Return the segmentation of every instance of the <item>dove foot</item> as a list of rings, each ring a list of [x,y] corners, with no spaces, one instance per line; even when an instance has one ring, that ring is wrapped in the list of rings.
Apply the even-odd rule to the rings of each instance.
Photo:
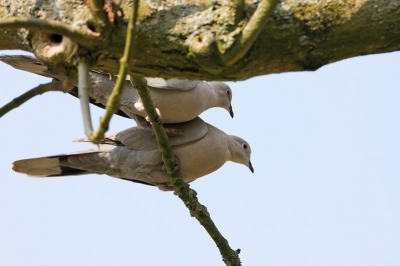
[[[173,191],[173,193],[175,196],[179,195],[174,190],[174,187],[171,185],[169,185],[165,183],[163,184],[159,184],[155,185],[157,186],[159,190],[166,192]],[[193,189],[191,189],[189,184],[186,184],[186,186],[189,190],[190,192],[193,196],[197,196],[197,192]]]
[[[151,125],[147,120],[142,117],[138,115],[132,115],[132,117],[136,122],[139,128],[140,127],[142,129],[150,131],[153,131],[153,129]]]
[[[158,115],[152,123],[147,115],[145,118],[146,120],[152,124],[161,125],[163,124],[163,121],[160,110],[157,108],[155,108]]]
[[[165,184],[157,184],[158,189],[165,192],[170,191],[174,191],[174,190],[173,186]]]
[[[153,128],[151,124],[147,121],[147,117],[146,119],[138,115],[132,115],[132,117],[136,122],[138,126],[139,127],[144,130],[147,130],[153,132]],[[182,133],[182,130],[178,128],[175,128],[173,124],[166,124],[164,127],[165,132],[168,133],[175,134]]]

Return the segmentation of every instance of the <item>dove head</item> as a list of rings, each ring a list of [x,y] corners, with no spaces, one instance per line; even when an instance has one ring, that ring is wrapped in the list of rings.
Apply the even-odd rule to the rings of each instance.
[[[246,166],[250,169],[252,173],[254,173],[254,169],[251,163],[250,158],[251,154],[251,150],[250,146],[245,140],[241,138],[236,136],[231,135],[228,137],[231,137],[233,143],[230,143],[229,148],[230,151],[232,156],[231,161],[242,164]]]
[[[221,107],[227,110],[230,114],[233,119],[234,114],[233,112],[231,103],[232,99],[232,91],[230,88],[226,83],[222,82],[208,82],[208,83],[212,89],[213,90],[215,91],[218,98],[216,105],[216,106]]]

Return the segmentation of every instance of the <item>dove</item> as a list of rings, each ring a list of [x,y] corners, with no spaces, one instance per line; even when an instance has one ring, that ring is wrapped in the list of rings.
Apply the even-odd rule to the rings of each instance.
[[[231,104],[232,98],[232,92],[229,86],[222,82],[209,82],[189,80],[154,78],[145,78],[147,79],[151,97],[156,108],[160,111],[163,123],[179,123],[189,121],[195,118],[204,111],[213,107],[221,107],[228,111],[233,119],[234,116]],[[0,60],[8,64],[17,69],[26,71],[43,76],[60,80],[65,79],[59,72],[53,69],[49,69],[43,65],[34,57],[20,55],[14,56],[10,56],[2,55]],[[95,105],[104,109],[115,84],[109,79],[109,75],[103,72],[97,71],[90,71],[90,88],[89,92],[90,102]],[[124,90],[120,101],[121,103],[119,111],[115,114],[128,118],[135,119],[135,115],[146,117],[141,100],[136,90],[129,81],[125,81]],[[69,92],[73,96],[78,97],[78,89],[76,87]]]
[[[106,135],[101,144],[94,148],[86,150],[58,155],[30,159],[18,160],[13,163],[13,170],[30,176],[43,177],[50,177],[92,174],[104,174],[114,177],[148,185],[156,186],[161,190],[168,191],[172,189],[169,177],[165,171],[154,133],[139,127],[134,127],[115,133]],[[173,130],[167,132],[173,152],[176,157],[184,182],[189,183],[199,178],[215,171],[221,167],[228,161],[242,164],[246,166],[254,173],[254,170],[250,160],[251,152],[250,146],[246,141],[239,137],[227,134],[198,117],[191,121],[178,124],[169,125]],[[86,139],[79,139],[78,142],[89,141]]]

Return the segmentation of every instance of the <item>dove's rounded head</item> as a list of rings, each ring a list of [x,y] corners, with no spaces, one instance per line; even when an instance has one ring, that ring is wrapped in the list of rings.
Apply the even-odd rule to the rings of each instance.
[[[252,173],[254,173],[254,169],[252,165],[250,160],[251,154],[251,148],[249,144],[245,140],[241,138],[236,136],[231,135],[228,137],[231,137],[234,143],[233,147],[232,148],[230,144],[229,150],[231,151],[232,157],[231,161],[242,164],[246,166],[250,169]]]
[[[227,110],[230,114],[233,119],[234,114],[233,112],[231,103],[232,99],[232,91],[231,89],[226,83],[222,82],[208,82],[208,83],[212,89],[216,92],[218,96],[218,100],[216,105],[217,107],[221,107]]]

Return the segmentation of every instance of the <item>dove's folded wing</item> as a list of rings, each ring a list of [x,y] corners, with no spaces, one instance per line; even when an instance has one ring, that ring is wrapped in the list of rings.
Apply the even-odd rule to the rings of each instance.
[[[122,131],[107,134],[101,144],[106,144],[118,146],[124,146],[130,149],[139,151],[146,150],[157,150],[158,148],[157,142],[153,131],[137,127],[133,127]],[[171,146],[181,145],[195,141],[205,136],[208,131],[208,125],[200,118],[198,117],[193,120],[187,122],[176,124],[168,124],[164,125],[168,137],[170,142]],[[74,140],[74,142],[90,142],[88,138],[83,138],[81,139]]]
[[[228,85],[222,82],[208,82],[190,80],[153,78],[147,78],[151,96],[155,106],[161,113],[162,119],[165,124],[186,122],[195,118],[207,109],[215,107],[221,107],[228,111],[233,118],[233,113],[231,105],[232,93]],[[109,75],[100,71],[90,71],[90,82],[89,99],[90,103],[104,109],[106,105],[114,87],[114,82],[109,79]],[[49,69],[32,56],[0,56],[0,60],[18,69],[59,80],[65,79],[57,70]],[[125,81],[123,94],[120,101],[121,105],[116,114],[125,117],[134,119],[135,115],[146,117],[140,98],[136,90],[129,81]],[[76,86],[69,93],[78,98],[78,90]]]
[[[11,55],[13,56],[5,55],[1,55],[0,57],[0,61],[1,61],[15,68],[16,69],[26,71],[32,73],[49,78],[55,78],[59,80],[63,78],[62,77],[57,71],[48,69],[45,65],[44,65],[36,58],[31,56],[21,55]]]
[[[146,77],[148,86],[151,87],[160,89],[164,89],[185,90],[189,90],[194,89],[197,84],[197,82],[193,80],[172,79],[154,78],[147,78]]]

